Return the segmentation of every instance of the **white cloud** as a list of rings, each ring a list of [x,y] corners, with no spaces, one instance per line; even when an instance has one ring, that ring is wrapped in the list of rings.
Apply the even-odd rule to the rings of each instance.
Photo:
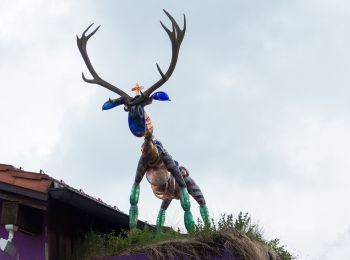
[[[177,67],[170,81],[161,88],[170,94],[172,103],[157,102],[146,108],[155,125],[155,133],[172,155],[187,167],[204,192],[211,212],[216,218],[222,213],[248,211],[261,224],[269,237],[277,237],[302,259],[330,259],[334,254],[340,259],[346,255],[346,237],[325,253],[324,248],[332,244],[349,224],[350,210],[347,204],[350,166],[348,160],[350,151],[349,72],[349,5],[346,1],[324,1],[236,2],[214,3],[192,2],[182,6],[166,2],[161,8],[156,1],[138,5],[109,1],[97,5],[93,2],[47,1],[6,1],[0,2],[0,23],[6,25],[0,28],[0,59],[1,87],[0,116],[3,124],[0,130],[0,151],[1,163],[10,163],[32,170],[43,168],[51,175],[106,201],[127,212],[129,190],[133,181],[141,141],[130,134],[127,125],[127,114],[120,108],[101,113],[102,102],[115,95],[99,87],[86,84],[80,78],[81,71],[87,71],[76,46],[75,35],[80,33],[93,21],[103,26],[90,41],[88,48],[95,68],[105,79],[126,91],[137,81],[146,87],[159,78],[155,62],[166,68],[170,57],[170,44],[165,33],[158,24],[159,18],[169,24],[160,10],[165,7],[180,21],[182,12],[187,14],[188,30],[181,51]],[[151,222],[155,221],[160,204],[144,179],[140,201],[140,217]],[[181,206],[175,201],[170,207],[166,224],[183,227]],[[195,216],[200,216],[194,201],[193,208]]]
[[[7,25],[0,28],[0,44],[3,55],[0,65],[2,80],[1,96],[2,96],[0,115],[6,126],[1,131],[0,143],[3,148],[0,152],[2,160],[25,166],[39,168],[42,160],[51,155],[54,148],[59,142],[63,120],[63,114],[71,109],[78,109],[87,104],[86,101],[92,90],[81,91],[76,87],[82,85],[79,76],[80,63],[76,58],[77,52],[71,53],[72,47],[75,47],[73,30],[67,28],[67,22],[62,22],[63,18],[72,15],[71,5],[66,1],[5,1],[1,3],[0,22]],[[66,32],[71,33],[67,41]],[[62,42],[56,40],[61,37],[63,38]]]
[[[331,243],[328,243],[326,249],[323,250],[323,254],[321,254],[319,259],[323,260],[338,259],[347,259],[350,254],[350,250],[349,246],[350,240],[350,227],[347,228],[347,229],[339,233],[341,234]]]

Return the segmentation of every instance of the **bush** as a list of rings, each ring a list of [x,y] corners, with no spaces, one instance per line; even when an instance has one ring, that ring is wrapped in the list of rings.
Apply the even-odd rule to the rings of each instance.
[[[143,252],[142,249],[148,247],[163,245],[167,242],[180,242],[186,240],[187,245],[192,241],[196,241],[197,244],[206,248],[213,247],[212,253],[218,252],[224,248],[221,242],[224,232],[237,232],[253,241],[257,242],[262,245],[273,250],[283,260],[288,260],[295,259],[292,254],[287,251],[284,245],[280,245],[280,239],[264,240],[261,229],[256,224],[252,224],[249,214],[240,212],[235,219],[232,214],[227,215],[223,214],[220,219],[216,222],[212,219],[212,223],[211,227],[204,226],[202,221],[198,219],[197,224],[193,230],[187,234],[181,234],[179,230],[176,231],[169,228],[162,232],[157,232],[146,226],[143,230],[137,229],[129,231],[122,231],[119,235],[114,232],[107,234],[98,234],[92,231],[86,234],[81,244],[76,249],[72,259],[94,259],[100,257],[125,254],[136,252]],[[216,251],[215,247],[219,247]]]

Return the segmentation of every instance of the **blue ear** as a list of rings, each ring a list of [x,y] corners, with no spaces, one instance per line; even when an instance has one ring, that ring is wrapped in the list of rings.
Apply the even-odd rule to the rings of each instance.
[[[106,102],[103,105],[102,110],[108,110],[122,104],[124,104],[124,101],[122,99],[118,98],[119,99],[110,99]]]
[[[166,93],[162,91],[158,91],[160,92],[155,92],[155,93],[151,95],[151,99],[155,100],[164,101],[170,101],[170,99],[167,93]]]

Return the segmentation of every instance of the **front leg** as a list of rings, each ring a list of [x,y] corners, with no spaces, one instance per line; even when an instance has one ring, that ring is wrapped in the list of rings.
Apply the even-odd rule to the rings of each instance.
[[[193,216],[190,210],[190,199],[186,184],[178,167],[175,163],[175,162],[172,158],[167,152],[164,148],[157,146],[159,153],[160,156],[167,169],[172,175],[173,176],[180,187],[180,199],[181,205],[184,211],[184,220],[185,226],[188,231],[192,230],[194,227],[194,221]]]
[[[133,229],[137,227],[138,217],[138,208],[137,204],[139,199],[140,186],[139,185],[146,171],[146,164],[142,158],[140,158],[137,169],[134,183],[131,190],[130,197],[129,221],[129,229]]]
[[[157,218],[156,227],[157,225],[157,231],[160,232],[161,232],[164,225],[165,219],[165,217],[166,211],[171,202],[170,198],[169,200],[163,200]]]
[[[183,187],[181,188],[180,189],[180,199],[181,205],[184,211],[184,221],[187,231],[189,231],[193,230],[195,224],[194,221],[193,216],[190,210],[190,200],[189,195],[187,189],[187,187]]]

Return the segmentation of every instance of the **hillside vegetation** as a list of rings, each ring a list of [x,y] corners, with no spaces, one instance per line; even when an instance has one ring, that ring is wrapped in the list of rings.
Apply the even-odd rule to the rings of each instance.
[[[75,250],[75,254],[72,259],[94,259],[102,257],[121,255],[141,254],[145,254],[151,259],[210,259],[214,256],[219,256],[224,254],[244,260],[256,260],[275,259],[288,260],[295,259],[291,253],[287,251],[284,245],[280,245],[280,240],[276,239],[268,240],[264,239],[261,228],[256,225],[251,223],[251,217],[247,214],[239,213],[235,219],[232,214],[223,216],[216,222],[212,219],[213,225],[209,228],[204,226],[200,220],[198,220],[196,227],[193,231],[187,234],[183,234],[170,228],[161,233],[155,231],[148,228],[141,230],[126,231],[121,234],[117,235],[113,233],[109,234],[97,234],[93,231],[86,235],[80,246]]]

